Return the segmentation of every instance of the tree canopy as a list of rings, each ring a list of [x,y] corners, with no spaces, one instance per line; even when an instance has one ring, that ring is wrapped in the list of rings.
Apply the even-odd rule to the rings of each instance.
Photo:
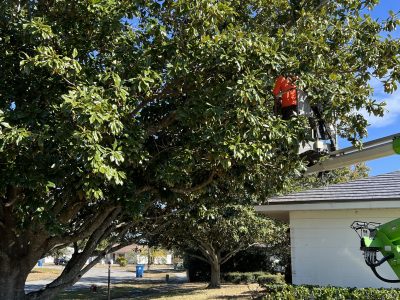
[[[376,0],[305,1],[267,0],[232,1],[212,0],[138,0],[134,1],[94,0],[17,0],[0,2],[0,200],[0,298],[25,299],[24,284],[27,275],[38,259],[52,249],[83,240],[84,250],[77,250],[61,276],[40,292],[33,293],[28,297],[48,297],[76,281],[87,269],[84,264],[99,242],[107,237],[115,242],[129,230],[133,215],[139,215],[151,199],[169,199],[199,191],[218,178],[235,175],[249,183],[260,182],[275,187],[294,171],[301,171],[303,164],[297,153],[297,145],[305,138],[308,127],[307,120],[301,117],[284,122],[273,113],[272,85],[278,75],[288,72],[300,75],[300,86],[308,93],[310,101],[324,106],[324,118],[336,121],[341,136],[356,140],[365,135],[367,122],[358,110],[363,109],[374,114],[382,115],[382,105],[373,99],[369,80],[374,76],[382,81],[387,92],[394,91],[399,78],[399,40],[380,35],[382,30],[393,31],[398,23],[395,13],[382,22],[363,14],[365,9],[376,5]]]

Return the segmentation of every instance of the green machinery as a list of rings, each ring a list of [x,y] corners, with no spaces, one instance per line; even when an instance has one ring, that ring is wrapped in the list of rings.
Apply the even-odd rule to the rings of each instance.
[[[380,280],[391,283],[396,283],[400,282],[399,279],[388,279],[384,278],[378,273],[377,268],[386,262],[388,263],[398,277],[400,279],[400,217],[387,223],[383,224],[372,222],[365,222],[357,221],[353,222],[351,226],[358,234],[361,240],[361,245],[360,250],[364,251],[364,257],[366,264],[370,267],[372,271]],[[382,258],[378,259],[378,252],[382,253]]]

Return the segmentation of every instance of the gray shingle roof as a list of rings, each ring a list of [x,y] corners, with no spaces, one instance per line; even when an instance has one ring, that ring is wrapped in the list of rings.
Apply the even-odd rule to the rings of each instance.
[[[309,203],[324,202],[353,201],[375,201],[380,200],[384,201],[389,200],[400,200],[400,170],[393,172],[357,180],[345,183],[330,185],[320,188],[300,192],[268,199],[268,204]]]

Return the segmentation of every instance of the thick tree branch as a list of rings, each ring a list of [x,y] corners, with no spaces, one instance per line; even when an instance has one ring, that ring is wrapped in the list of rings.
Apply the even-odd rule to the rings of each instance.
[[[131,244],[131,242],[127,242],[119,244],[120,245],[113,246],[113,242],[122,238],[127,232],[132,225],[132,223],[128,223],[120,233],[113,239],[109,242],[109,246],[107,246],[104,250],[97,254],[97,257],[91,262],[81,270],[80,275],[82,276],[101,260],[103,257],[109,253],[112,253],[122,248]],[[104,238],[104,236],[107,237],[108,234],[104,234],[103,237],[100,241]]]
[[[113,227],[112,223],[121,212],[121,208],[119,207],[113,209],[110,213],[103,218],[98,227],[89,238],[86,242],[85,247],[82,252],[78,253],[74,253],[71,259],[68,263],[59,277],[52,282],[48,284],[43,288],[41,290],[29,293],[28,295],[30,299],[51,298],[54,294],[67,287],[72,285],[80,279],[82,275],[81,272],[83,266],[92,253],[93,251],[100,241],[102,237],[104,237],[105,232],[110,230],[110,227]]]
[[[156,125],[152,126],[147,129],[147,134],[150,136],[155,134],[161,130],[162,129],[167,127],[173,123],[176,119],[176,115],[177,115],[176,111],[172,111],[172,112],[160,120],[160,122]]]
[[[226,262],[240,251],[245,250],[255,245],[260,244],[258,243],[254,243],[249,245],[239,247],[225,255],[221,260],[221,264],[224,264]]]
[[[148,192],[154,191],[158,190],[151,186],[145,186],[143,187],[138,190],[137,190],[135,194],[138,195]]]
[[[69,205],[64,206],[64,211],[61,212],[58,218],[60,222],[60,223],[65,224],[70,220],[76,216],[79,212],[87,203],[88,202],[84,201],[78,199],[77,201],[72,203]]]
[[[80,227],[80,228],[73,233],[69,235],[65,235],[52,237],[47,241],[49,250],[57,245],[62,244],[67,245],[74,242],[84,239],[88,237],[102,224],[104,220],[107,216],[115,207],[108,207],[98,212],[90,218],[86,218],[84,223]]]
[[[210,261],[203,257],[198,255],[189,253],[189,255],[198,259],[209,264],[210,264]]]
[[[213,180],[215,175],[216,175],[216,171],[214,169],[206,180],[195,186],[188,188],[172,188],[171,191],[181,194],[188,194],[193,192],[198,191],[202,189],[211,183],[212,183]]]

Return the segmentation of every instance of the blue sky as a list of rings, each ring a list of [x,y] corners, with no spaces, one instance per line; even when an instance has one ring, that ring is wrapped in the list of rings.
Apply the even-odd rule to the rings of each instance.
[[[382,118],[373,117],[366,115],[366,117],[370,124],[368,128],[368,137],[363,141],[367,141],[393,134],[400,132],[400,89],[392,94],[385,94],[383,91],[382,84],[377,80],[371,81],[371,83],[375,90],[374,97],[378,100],[387,102],[385,116]],[[400,170],[400,155],[394,155],[389,157],[383,158],[368,162],[367,163],[371,170],[370,175],[377,175],[394,171]],[[381,0],[380,4],[371,13],[372,16],[381,20],[386,19],[389,9],[397,13],[400,9],[400,1],[396,0]],[[394,37],[400,38],[400,27],[391,35]],[[340,147],[342,148],[348,145],[344,142],[341,142]]]

